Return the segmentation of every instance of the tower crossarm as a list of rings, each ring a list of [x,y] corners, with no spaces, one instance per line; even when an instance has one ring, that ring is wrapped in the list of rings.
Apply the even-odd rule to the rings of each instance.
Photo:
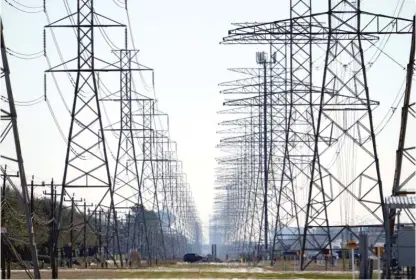
[[[362,36],[361,40],[378,40],[377,35],[396,34],[411,34],[414,20],[378,14],[358,10],[356,11],[339,11],[335,9],[327,12],[313,14],[309,16],[297,17],[292,19],[295,23],[294,28],[290,30],[290,19],[279,20],[271,22],[250,24],[242,24],[237,28],[228,31],[228,36],[223,38],[223,44],[263,44],[272,43],[277,44],[282,43],[286,43],[290,40],[288,36],[292,35],[297,41],[301,41],[317,43],[326,43],[329,35],[336,36],[338,40],[350,40],[354,38],[358,35]],[[338,20],[337,25],[332,27],[330,33],[327,24],[329,16]],[[311,17],[311,24],[310,28],[304,24],[296,24],[296,22],[306,18]],[[361,26],[358,30],[354,23],[360,16]]]

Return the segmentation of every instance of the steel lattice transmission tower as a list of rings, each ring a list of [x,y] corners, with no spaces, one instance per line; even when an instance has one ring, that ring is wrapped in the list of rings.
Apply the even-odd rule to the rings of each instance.
[[[279,193],[292,184],[299,186],[293,179],[300,175],[308,181],[308,197],[306,206],[293,199],[294,205],[299,205],[296,215],[304,220],[304,226],[302,244],[302,256],[308,249],[322,254],[324,249],[331,249],[331,243],[345,231],[349,231],[354,218],[340,221],[337,208],[346,198],[350,201],[356,211],[375,222],[384,223],[383,210],[383,197],[372,116],[372,111],[379,103],[370,98],[363,49],[363,45],[368,46],[378,39],[377,35],[411,34],[414,26],[413,20],[388,16],[361,11],[360,1],[329,1],[327,11],[313,14],[310,1],[291,1],[291,18],[272,22],[252,24],[238,24],[222,42],[226,44],[288,44],[290,48],[289,68],[290,76],[288,100],[283,99],[288,110],[293,113],[286,116],[287,124],[285,128],[287,144],[285,150],[284,176],[291,184],[281,184]],[[312,50],[325,49],[325,58],[322,83],[319,87],[312,84]],[[295,158],[302,154],[305,160],[299,161]],[[303,257],[302,270],[308,265]],[[347,168],[349,172],[342,172],[343,168]],[[350,162],[349,166],[345,166],[345,162]],[[299,113],[298,120],[294,117]]]
[[[285,56],[285,64],[288,81],[281,96],[282,104],[284,108],[284,122],[282,126],[285,136],[285,143],[281,165],[282,173],[280,182],[278,186],[278,208],[272,254],[275,252],[276,242],[280,243],[284,250],[300,250],[300,226],[304,205],[297,199],[300,188],[296,183],[308,177],[308,169],[312,151],[310,143],[314,132],[313,107],[309,105],[313,102],[312,75],[312,40],[298,40],[292,32],[296,30],[309,32],[311,28],[311,0],[296,0],[290,2],[290,17],[289,26],[291,33],[287,35],[288,45],[288,51]],[[293,236],[291,242],[287,241],[284,232],[289,231]],[[275,259],[271,257],[272,264]]]
[[[384,199],[372,112],[379,103],[371,99],[369,89],[363,47],[366,41],[373,40],[372,36],[385,33],[385,27],[393,23],[398,29],[389,32],[395,34],[411,34],[413,27],[413,20],[395,19],[390,17],[363,12],[360,8],[360,1],[353,3],[349,1],[329,1],[327,16],[328,29],[325,61],[316,127],[314,155],[312,163],[311,177],[305,227],[302,247],[303,251],[310,249],[328,249],[332,252],[332,243],[339,233],[332,233],[330,227],[335,225],[329,221],[334,219],[333,213],[335,204],[343,195],[353,199],[354,211],[362,216],[368,216],[374,221],[384,224]],[[319,146],[318,139],[327,136],[331,138],[335,134],[339,142],[344,141],[343,147],[338,149],[337,153],[347,157],[352,156],[361,160],[354,163],[355,167],[346,175],[336,171],[331,165],[328,155],[334,154],[334,146],[329,144],[325,155],[321,153],[324,143]],[[352,71],[343,77],[335,71],[338,66],[337,59],[342,59],[349,62]],[[326,235],[325,239],[315,243],[311,238],[314,233],[313,226]],[[302,268],[306,267],[309,263],[302,257]]]
[[[137,134],[145,128],[138,128],[139,124],[135,122],[133,104],[148,99],[141,96],[132,89],[132,71],[152,71],[152,69],[137,64],[134,59],[138,54],[139,50],[131,50],[123,49],[112,52],[118,57],[120,73],[120,90],[110,95],[103,97],[100,101],[120,102],[120,121],[114,124],[110,124],[104,131],[111,131],[118,135],[117,154],[116,153],[113,181],[114,202],[112,206],[113,210],[122,209],[126,210],[137,209],[136,213],[140,218],[144,227],[144,233],[148,252],[150,252],[147,231],[147,227],[143,205],[142,188],[140,184],[142,175],[139,170],[137,157],[139,149],[137,139]],[[138,220],[137,215],[134,220],[134,230],[138,227]],[[132,245],[137,247],[135,236],[132,236]],[[121,245],[118,249],[120,255],[122,255],[122,248]],[[113,235],[107,242],[117,237]],[[117,240],[117,244],[120,244],[121,240]],[[119,97],[114,97],[114,95],[119,95]],[[118,126],[118,128],[113,127]]]
[[[55,250],[57,249],[64,194],[71,188],[93,190],[97,193],[98,201],[90,217],[94,215],[97,209],[103,202],[108,203],[105,199],[109,196],[109,204],[113,206],[113,200],[114,190],[112,186],[109,167],[97,87],[97,72],[121,71],[113,65],[95,57],[95,43],[94,32],[95,28],[121,27],[126,26],[99,14],[94,9],[94,0],[77,0],[77,11],[44,27],[49,28],[75,28],[77,38],[77,56],[57,66],[53,67],[45,72],[67,72],[76,74],[74,94],[63,178],[59,209],[57,219],[58,227],[55,238]],[[115,234],[118,242],[117,223],[115,208],[111,207],[115,225]],[[99,18],[107,23],[99,23]],[[124,263],[121,257],[121,266]]]
[[[416,15],[413,19],[414,22],[412,35],[409,61],[407,65],[406,85],[404,94],[398,145],[396,152],[396,158],[392,192],[392,196],[415,196],[416,192],[415,183],[415,177],[416,173],[415,168],[416,163],[415,150],[414,142],[412,143],[411,135],[408,129],[414,127],[416,118],[415,103],[411,101],[411,94],[413,83],[413,78],[415,69],[416,41]],[[393,244],[398,242],[398,237],[395,228],[400,229],[399,218],[403,210],[404,212],[404,221],[406,219],[415,226],[416,218],[410,209],[403,209],[399,210],[394,208],[389,210],[386,206],[386,214],[387,218],[386,225],[386,251],[384,255],[384,278],[389,279],[402,269],[393,264],[392,260],[398,258],[397,253],[393,248]]]
[[[140,121],[138,122],[143,124],[143,128],[138,136],[142,144],[142,152],[138,159],[138,164],[139,164],[142,176],[140,182],[140,187],[143,192],[143,207],[149,210],[155,211],[157,214],[157,221],[152,221],[152,223],[161,226],[157,185],[156,166],[157,153],[156,148],[157,135],[155,125],[155,116],[157,115],[155,105],[155,99],[144,99],[139,101],[139,109],[136,115]],[[160,234],[163,236],[163,232],[153,232],[153,228],[148,228],[145,234],[149,236],[152,236]],[[154,246],[149,245],[148,253],[150,259],[157,251]],[[148,241],[153,245],[153,239]]]
[[[7,95],[8,111],[1,109],[1,120],[8,122],[1,134],[1,144],[8,135],[12,130],[15,151],[16,155],[16,159],[3,155],[1,157],[7,160],[11,160],[13,162],[17,162],[19,172],[18,175],[21,187],[21,196],[20,198],[25,212],[26,222],[26,227],[33,265],[34,275],[35,279],[40,279],[40,275],[38,263],[38,257],[35,239],[35,235],[29,205],[29,199],[26,176],[24,165],[22,152],[17,124],[17,113],[14,101],[10,76],[10,70],[7,55],[5,41],[3,33],[3,23],[0,17],[1,58],[2,60],[1,77],[4,77]],[[6,181],[20,193],[19,189],[13,183],[7,173],[6,167],[1,166],[1,171],[5,183]],[[2,230],[2,250],[5,249],[3,246],[3,227]],[[3,201],[1,205],[3,206]]]
[[[220,194],[216,203],[224,213],[218,215],[224,217],[224,230],[230,232],[226,237],[226,242],[232,247],[227,251],[231,253],[260,254],[269,253],[273,228],[276,223],[277,199],[276,185],[280,179],[279,154],[284,142],[281,136],[284,119],[283,112],[285,108],[276,106],[283,95],[282,87],[284,87],[284,45],[270,46],[270,58],[263,52],[256,54],[261,68],[234,68],[229,70],[240,74],[244,74],[246,78],[219,84],[228,87],[220,93],[236,96],[232,99],[227,98],[223,105],[233,107],[232,109],[221,111],[220,114],[233,114],[233,119],[221,122],[220,125],[228,128],[217,132],[231,135],[222,139],[219,148],[226,152],[231,152],[232,156],[227,156],[218,159],[218,163],[225,168],[218,169],[217,181],[220,191],[225,191],[226,196]],[[236,209],[231,211],[226,209]]]

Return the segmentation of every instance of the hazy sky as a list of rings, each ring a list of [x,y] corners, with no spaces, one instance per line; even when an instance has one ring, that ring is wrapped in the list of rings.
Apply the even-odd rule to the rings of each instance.
[[[260,48],[241,46],[223,46],[219,44],[233,22],[271,21],[288,17],[289,0],[216,0],[206,1],[178,0],[174,1],[164,0],[129,0],[129,11],[133,27],[136,46],[140,50],[139,61],[155,70],[155,87],[160,109],[169,114],[171,137],[178,142],[179,157],[183,162],[202,219],[206,226],[211,209],[215,176],[214,172],[216,148],[219,138],[216,134],[217,124],[222,118],[215,113],[222,108],[222,97],[219,93],[218,83],[240,77],[227,73],[227,68],[238,67],[251,67],[255,65],[255,51]],[[33,174],[44,180],[54,177],[57,181],[61,180],[64,165],[65,145],[53,122],[45,101],[34,106],[18,108],[19,124],[27,176]],[[5,27],[6,44],[13,50],[23,53],[34,53],[43,50],[43,26],[47,23],[44,13],[25,14],[11,7],[2,0],[2,15]],[[369,71],[371,97],[382,102],[375,115],[377,125],[389,110],[405,76],[405,71],[382,54],[374,68]],[[22,60],[9,56],[15,100],[30,100],[43,95],[43,71],[48,67],[43,57],[33,60]],[[385,194],[390,194],[398,132],[399,116],[397,112],[379,136],[378,146],[385,184]],[[403,66],[408,62],[410,37],[398,39],[391,37],[384,50]],[[48,97],[61,124],[64,135],[68,132],[69,118],[51,80],[48,80]],[[124,10],[118,7],[113,0],[96,0],[96,11],[127,24]],[[397,1],[389,0],[364,0],[363,7],[375,13],[393,14]],[[56,33],[65,58],[73,58],[75,49],[75,38],[70,30]],[[52,21],[66,15],[62,0],[47,0],[48,13]],[[410,18],[415,12],[415,0],[405,0],[401,16]],[[48,33],[48,53],[54,65],[58,64],[51,37]],[[122,32],[117,34],[112,30],[109,34],[118,47],[122,47]],[[67,100],[71,103],[73,91],[69,84],[62,82]],[[97,55],[104,56],[113,61],[107,49],[100,50],[99,44],[106,44],[99,38]],[[42,0],[17,0],[23,4],[42,7]],[[314,0],[315,10],[322,10],[326,1]],[[107,86],[117,88],[117,79],[109,80]],[[117,118],[118,112],[109,111],[110,117]],[[73,11],[76,0],[68,0]],[[151,76],[145,76],[147,83],[151,85]],[[137,75],[136,84],[141,84]],[[142,88],[143,93],[151,94]]]

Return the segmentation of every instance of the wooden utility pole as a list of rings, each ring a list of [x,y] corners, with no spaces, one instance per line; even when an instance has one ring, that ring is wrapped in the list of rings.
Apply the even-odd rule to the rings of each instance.
[[[128,254],[129,250],[129,246],[130,230],[130,210],[127,215],[127,233],[126,248],[126,254]]]
[[[87,205],[85,198],[82,200],[84,201],[83,205],[84,217],[83,238],[84,254],[84,267],[86,268],[88,267],[87,258],[88,253],[87,242],[87,225],[88,221],[87,216],[87,206],[91,206],[92,208],[93,204],[91,204]],[[90,215],[90,210],[88,207],[88,218]]]
[[[115,256],[116,244],[115,235],[113,231],[112,238],[112,253],[110,253],[114,256]],[[117,211],[114,211],[114,218],[117,219]],[[110,215],[110,212],[107,214]],[[114,227],[114,225],[111,226]]]
[[[70,221],[71,225],[70,236],[70,242],[69,263],[69,268],[72,268],[73,249],[73,238],[74,220],[74,193],[73,196],[71,198],[71,217]]]
[[[32,174],[31,186],[31,190],[30,205],[30,210],[31,216],[33,219],[34,211],[34,177]]]
[[[51,263],[52,275],[52,279],[58,279],[58,270],[57,261],[58,257],[57,252],[58,254],[58,247],[57,249],[58,244],[54,245],[60,240],[56,239],[55,241],[57,225],[56,214],[56,200],[58,195],[62,195],[57,192],[56,189],[57,185],[54,184],[54,180],[52,179],[50,185],[45,185],[44,181],[41,185],[34,185],[37,186],[50,186],[50,193],[44,192],[45,195],[50,195],[51,204],[50,207],[50,219],[49,228],[50,232],[49,239],[49,247]]]
[[[138,237],[139,234],[137,232],[137,235],[136,234],[136,231],[138,227],[138,221],[137,223],[138,215],[138,208],[136,208],[135,217],[135,221],[133,225],[133,232],[132,243],[132,247],[133,249],[138,248],[138,242],[138,238],[136,244],[136,236]]]
[[[52,278],[54,279],[58,279],[57,275],[56,258],[54,247],[55,226],[55,210],[56,194],[56,190],[53,183],[52,179],[51,186],[51,221],[50,225],[51,233],[50,239],[51,238],[50,242],[51,246],[51,258]],[[58,240],[55,241],[58,242]]]
[[[86,232],[87,226],[87,208],[86,202],[84,197],[84,219],[83,236],[84,256],[84,267],[87,268],[87,256],[89,253],[87,247],[87,230]],[[88,216],[90,216],[90,211],[88,208]]]
[[[1,227],[2,233],[6,230],[4,226],[5,224],[5,218],[4,211],[6,200],[6,181],[7,171],[7,167],[6,165],[3,174],[3,183],[1,197],[1,221],[2,229]],[[6,246],[5,246],[3,238],[1,240],[1,279],[6,279]]]
[[[49,237],[49,250],[51,265],[52,275],[52,279],[57,279],[57,271],[54,246],[55,223],[55,208],[56,194],[56,190],[54,186],[53,180],[52,179],[50,186],[50,193],[45,193],[46,195],[50,195],[51,204],[50,207],[50,215],[49,232],[50,230]]]
[[[99,257],[102,269],[103,267],[104,269],[104,260],[103,262],[104,257],[101,250],[102,246],[102,235],[101,218],[102,211],[101,208],[98,212],[98,246]]]
[[[98,230],[98,222],[97,215],[98,213],[96,209],[94,212],[94,230],[97,234],[98,233],[97,228]],[[99,252],[97,251],[99,250],[95,251],[95,256],[97,260],[99,260],[100,264],[101,267],[101,262],[99,259]],[[98,246],[98,238],[96,238],[95,241],[95,246]]]
[[[79,206],[74,203],[77,202],[82,202],[82,199],[78,200],[75,200],[75,194],[73,194],[70,200],[65,200],[65,197],[64,200],[66,201],[70,201],[71,203],[71,208],[70,227],[70,240],[69,245],[70,249],[69,256],[69,265],[68,263],[69,268],[72,268],[72,261],[74,254],[73,255],[74,249],[74,220],[75,206]]]

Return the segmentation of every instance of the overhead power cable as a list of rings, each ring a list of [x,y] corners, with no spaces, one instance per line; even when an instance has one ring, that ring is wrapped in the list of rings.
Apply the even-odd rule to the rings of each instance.
[[[37,97],[37,98],[25,101],[14,100],[14,101],[17,105],[22,104],[20,105],[29,104],[38,103],[38,102],[43,100],[44,98],[43,94],[42,96]],[[3,96],[1,96],[1,100],[8,102],[8,101],[7,97]]]
[[[21,8],[15,4],[12,3],[8,0],[4,0],[5,2],[15,9],[21,12],[29,14],[34,14],[43,12],[43,8],[37,11],[29,11],[22,8]],[[9,0],[11,1],[14,1],[15,3],[19,3],[14,0]]]
[[[29,6],[21,3],[16,0],[11,0],[18,5],[19,5],[25,8],[32,9],[43,9],[43,6]]]
[[[31,57],[36,56],[43,55],[43,50],[42,50],[38,52],[32,53],[26,54],[28,53],[21,53],[14,50],[8,47],[6,47],[7,52],[9,53],[16,54],[22,56]]]
[[[132,27],[130,18],[128,9],[126,6],[126,13],[128,21],[128,27],[130,35],[130,37],[132,44],[133,49],[136,49],[135,44]],[[143,85],[147,91],[152,91],[152,89],[150,89],[145,80],[140,70],[139,73],[141,80],[143,84]],[[139,64],[137,55],[135,57],[136,63]],[[156,95],[155,98],[156,100]]]
[[[67,145],[68,145],[68,141],[60,125],[59,126],[59,121],[58,121],[50,103],[48,99],[46,99],[46,102],[48,106],[48,108],[50,112],[56,127],[58,130],[62,138]],[[71,146],[71,150],[74,154],[78,155],[78,154]],[[80,156],[79,158],[86,161],[87,157]]]
[[[113,0],[114,3],[119,7],[124,9],[125,7],[124,8],[124,3],[122,3],[122,2],[117,0]]]

